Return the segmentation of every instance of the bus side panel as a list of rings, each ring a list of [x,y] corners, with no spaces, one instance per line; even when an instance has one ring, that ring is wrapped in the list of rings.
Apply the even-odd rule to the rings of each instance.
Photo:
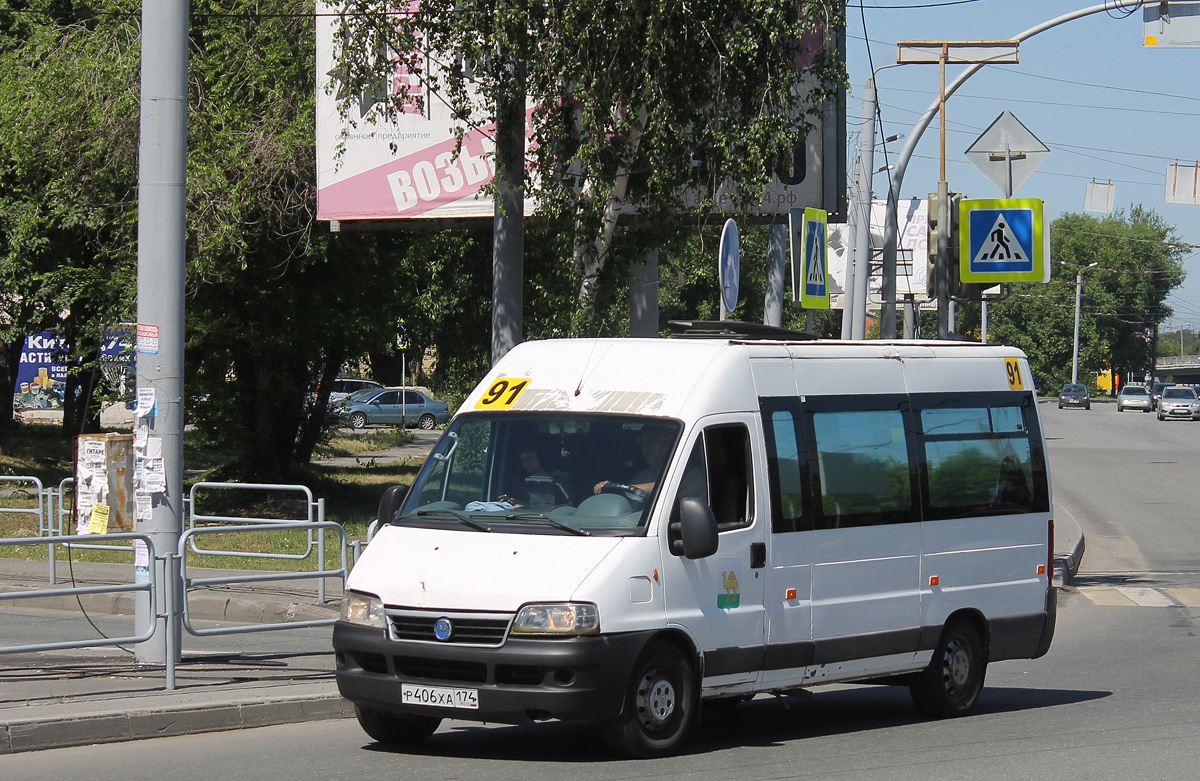
[[[1039,514],[999,516],[926,522],[924,526],[924,552],[922,558],[922,625],[927,629],[925,645],[935,642],[948,616],[962,609],[977,609],[988,622],[993,660],[1018,657],[1029,658],[1035,655],[1046,619],[1049,576],[1047,572],[1047,518]]]

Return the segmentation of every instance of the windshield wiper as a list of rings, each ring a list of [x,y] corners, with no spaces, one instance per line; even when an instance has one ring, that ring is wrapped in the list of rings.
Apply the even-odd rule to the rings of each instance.
[[[483,532],[489,532],[493,531],[491,527],[473,520],[461,511],[446,509],[438,509],[436,510],[421,510],[414,513],[418,517],[449,517],[475,530]]]
[[[532,521],[543,521],[559,529],[581,536],[592,536],[589,531],[571,525],[549,516],[542,513],[510,513],[503,516],[507,520]]]

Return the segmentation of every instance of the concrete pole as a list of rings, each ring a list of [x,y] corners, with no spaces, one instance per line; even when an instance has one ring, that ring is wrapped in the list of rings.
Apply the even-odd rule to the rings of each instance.
[[[981,344],[988,344],[988,303],[986,299],[981,299]]]
[[[651,338],[659,336],[659,250],[655,248],[647,251],[645,263],[633,264],[631,268],[630,287],[630,336]]]
[[[764,324],[779,327],[783,326],[783,306],[785,285],[787,250],[788,228],[786,224],[773,224],[770,228],[769,237],[766,288],[764,303]]]
[[[876,103],[876,93],[873,78],[866,83],[863,94],[863,110],[859,143],[858,171],[855,180],[851,208],[859,214],[855,222],[854,247],[854,276],[853,315],[851,321],[851,339],[864,340],[871,251],[870,247],[871,181],[873,169],[873,156]]]
[[[1082,276],[1081,272],[1077,274],[1077,285],[1075,301],[1074,331],[1073,346],[1072,375],[1071,381],[1073,384],[1078,382],[1079,345],[1080,343],[1080,317]]]
[[[186,141],[188,49],[188,2],[182,0],[143,3],[142,20],[138,214],[137,337],[136,381],[139,394],[153,390],[155,401],[154,411],[140,419],[152,446],[160,443],[166,490],[152,495],[150,519],[138,522],[136,529],[151,537],[158,560],[150,562],[160,585],[175,571],[161,557],[175,555],[182,529],[182,470],[186,177]],[[178,597],[150,640],[135,645],[135,656],[139,663],[162,664],[180,660]],[[140,635],[156,625],[158,612],[145,597],[135,600],[135,628]]]

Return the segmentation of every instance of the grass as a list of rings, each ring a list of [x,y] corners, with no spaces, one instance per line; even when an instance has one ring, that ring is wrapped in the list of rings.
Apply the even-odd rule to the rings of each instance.
[[[314,461],[288,483],[307,487],[315,500],[324,499],[325,519],[342,525],[349,543],[366,539],[368,526],[375,518],[379,499],[386,487],[398,483],[411,484],[420,462],[378,463],[375,455],[413,440],[411,432],[389,429],[360,434],[338,433],[314,455]],[[273,531],[260,533],[206,534],[195,538],[203,548],[304,558],[277,559],[188,553],[187,566],[261,570],[310,571],[316,568],[315,542],[311,549],[308,531]],[[73,443],[62,439],[58,425],[25,423],[18,428],[8,454],[0,456],[0,476],[36,476],[49,489],[73,474]],[[244,519],[235,523],[253,523],[258,519],[306,519],[309,515],[307,497],[300,491],[255,491],[200,488],[196,493],[193,514]],[[30,484],[0,480],[0,539],[38,536],[35,492]],[[186,431],[184,437],[185,486],[187,490],[224,462],[223,454],[209,449]],[[131,563],[132,555],[127,549],[97,550],[74,548],[69,553],[77,561]],[[48,546],[25,547],[0,546],[0,558],[48,559]],[[326,532],[326,566],[338,568],[337,534]],[[74,524],[67,523],[66,533],[74,533]],[[219,521],[197,525],[220,526]]]

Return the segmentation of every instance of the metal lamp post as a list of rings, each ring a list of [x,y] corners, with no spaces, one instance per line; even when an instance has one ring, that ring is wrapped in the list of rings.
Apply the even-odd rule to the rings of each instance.
[[[1082,270],[1077,272],[1075,306],[1073,349],[1072,374],[1071,383],[1075,385],[1078,381],[1079,350],[1080,340],[1080,316],[1081,302]],[[1093,262],[1086,267],[1089,268],[1097,266],[1099,262]]]

